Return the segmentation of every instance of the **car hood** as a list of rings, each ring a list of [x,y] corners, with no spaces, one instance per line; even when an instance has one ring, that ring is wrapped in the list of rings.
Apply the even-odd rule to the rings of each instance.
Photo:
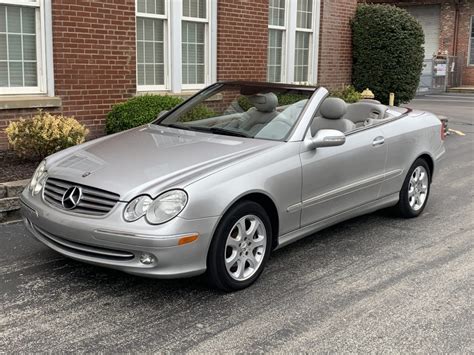
[[[121,200],[126,201],[141,193],[147,193],[153,196],[171,187],[183,187],[196,180],[281,143],[279,142],[234,137],[168,128],[162,126],[150,125],[112,136],[99,139],[60,153],[52,158],[47,168],[50,176],[120,194]]]

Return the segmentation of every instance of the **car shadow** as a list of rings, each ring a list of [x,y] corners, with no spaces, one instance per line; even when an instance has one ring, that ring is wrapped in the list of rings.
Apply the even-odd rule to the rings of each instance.
[[[283,281],[290,275],[302,273],[308,266],[309,262],[314,263],[315,257],[319,258],[318,267],[326,267],[333,259],[334,255],[343,256],[348,253],[347,244],[356,245],[355,241],[363,242],[372,226],[382,223],[396,223],[400,220],[393,216],[392,210],[381,210],[371,214],[351,219],[320,231],[278,250],[274,251],[260,280],[255,286],[248,289],[258,289],[258,284],[264,284],[273,271],[277,270]],[[115,270],[87,264],[66,258],[57,259],[58,266],[51,271],[56,277],[72,281],[75,286],[69,289],[75,291],[93,288],[105,295],[114,296],[122,294],[125,289],[140,298],[146,298],[146,294],[153,294],[155,298],[162,294],[165,298],[170,295],[181,296],[192,294],[223,295],[223,292],[211,289],[207,283],[205,275],[181,279],[160,279],[131,275]],[[284,270],[290,260],[299,260],[296,264],[291,266],[291,270]],[[331,258],[327,257],[325,250],[330,250],[332,254]],[[312,255],[308,251],[318,251]]]

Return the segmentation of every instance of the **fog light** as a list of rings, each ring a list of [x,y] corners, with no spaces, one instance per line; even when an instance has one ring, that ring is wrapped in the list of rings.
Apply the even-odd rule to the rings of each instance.
[[[145,253],[146,254],[141,254],[140,259],[139,259],[142,264],[146,265],[150,265],[154,263],[155,261],[155,257],[152,255]]]

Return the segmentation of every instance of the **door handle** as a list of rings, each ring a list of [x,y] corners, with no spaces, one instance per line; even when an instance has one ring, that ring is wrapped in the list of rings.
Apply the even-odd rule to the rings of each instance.
[[[376,137],[373,141],[372,145],[375,146],[379,146],[384,144],[385,142],[385,141],[384,137],[380,136],[378,137]]]

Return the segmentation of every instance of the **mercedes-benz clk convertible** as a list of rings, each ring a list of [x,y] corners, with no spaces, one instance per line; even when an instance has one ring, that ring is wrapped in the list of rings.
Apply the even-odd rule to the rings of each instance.
[[[205,273],[212,286],[227,291],[242,289],[252,284],[260,275],[272,251],[341,221],[391,206],[404,218],[420,216],[427,203],[431,184],[441,158],[445,152],[443,127],[439,119],[431,113],[383,105],[372,99],[350,104],[330,96],[326,88],[249,82],[221,82],[207,87],[169,112],[163,112],[150,124],[90,141],[49,156],[39,165],[29,185],[21,195],[22,211],[27,228],[34,237],[52,249],[70,258],[138,275],[162,278],[186,277]]]

